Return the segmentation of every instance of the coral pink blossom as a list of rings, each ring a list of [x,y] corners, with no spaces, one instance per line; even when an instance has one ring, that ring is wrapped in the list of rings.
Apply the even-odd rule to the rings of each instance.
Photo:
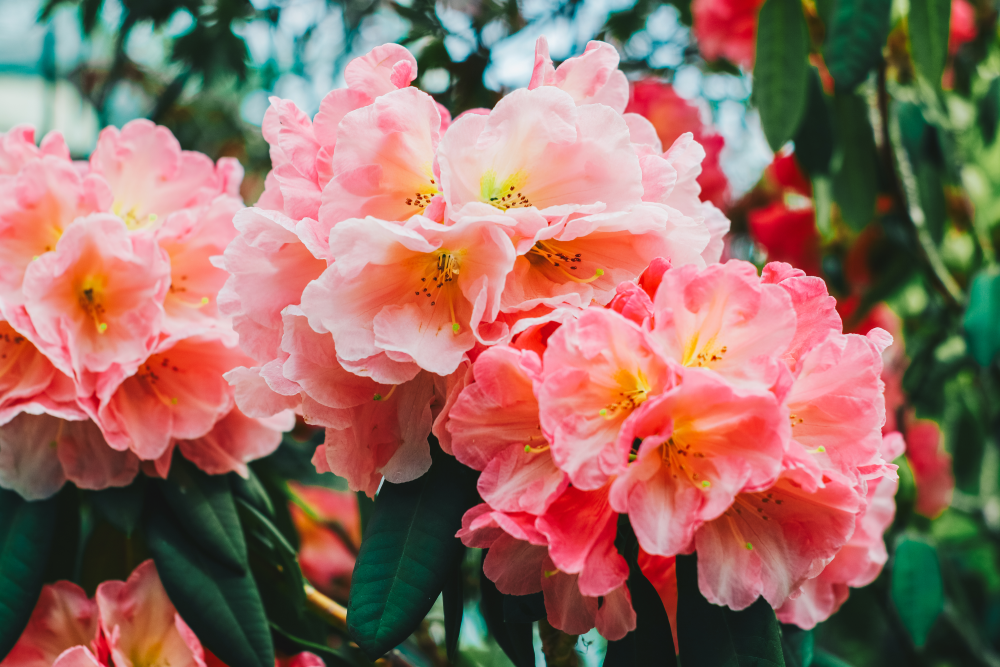
[[[551,568],[545,571],[554,573],[543,577],[541,581],[548,623],[568,634],[584,634],[595,626],[601,635],[610,641],[618,641],[636,627],[636,614],[631,604],[631,597],[627,586],[623,585],[601,597],[591,597],[583,595],[578,584],[579,575],[570,575],[554,569],[552,562],[548,561],[542,566]]]
[[[35,259],[54,249],[64,231],[75,219],[108,208],[111,195],[103,181],[93,176],[81,177],[71,162],[48,156],[28,162],[15,176],[0,184],[0,297],[10,306],[23,303],[21,288],[27,266]]]
[[[762,4],[762,0],[694,0],[691,6],[693,21],[693,31],[700,51],[709,61],[724,58],[747,69],[753,67],[755,52],[758,13]]]
[[[64,139],[60,133],[55,131],[48,133],[43,139],[40,146],[36,146],[34,138],[35,132],[34,128],[29,125],[19,125],[4,133],[0,133],[0,183],[7,176],[15,175],[30,161],[48,155],[69,161],[70,154]]]
[[[374,103],[345,115],[339,127],[340,136],[330,167],[335,176],[323,190],[320,218],[331,226],[342,220],[370,216],[385,220],[404,221],[413,215],[423,213],[439,190],[434,168],[435,151],[440,140],[441,117],[436,104],[430,95],[409,87],[380,96]]]
[[[357,498],[354,493],[333,490],[317,486],[306,486],[291,482],[289,487],[295,495],[297,504],[290,501],[289,508],[300,542],[298,558],[304,575],[319,590],[340,600],[347,599],[357,552],[361,542],[361,529]]]
[[[541,361],[536,353],[498,345],[481,353],[472,368],[472,381],[461,392],[448,412],[446,428],[451,437],[451,449],[459,461],[477,470],[482,470],[478,483],[480,494],[495,510],[542,514],[568,483],[566,475],[558,469],[553,461],[539,423],[538,404],[533,391],[533,383],[541,369]]]
[[[133,453],[117,451],[109,447],[96,424],[88,420],[68,421],[46,414],[37,415],[22,413],[0,428],[0,487],[13,490],[29,500],[43,499],[53,495],[69,480],[80,488],[98,490],[113,486],[125,486],[132,482],[139,470],[139,460]]]
[[[12,319],[12,324],[30,337],[35,344],[62,371],[92,386],[114,386],[137,369],[156,344],[163,315],[163,301],[169,287],[170,269],[166,254],[149,234],[130,234],[122,220],[106,214],[96,214],[71,224],[59,240],[54,251],[43,255],[29,265],[24,281],[25,310],[34,332],[27,332]]]
[[[954,56],[963,45],[975,39],[978,33],[976,23],[976,8],[966,0],[954,0],[951,4],[948,49],[950,56]]]
[[[517,90],[503,98],[488,115],[466,115],[454,122],[442,139],[438,157],[445,200],[457,216],[471,203],[471,210],[480,210],[483,203],[505,212],[514,208],[535,207],[545,216],[555,217],[578,211],[622,210],[640,201],[642,194],[641,173],[636,155],[631,146],[628,128],[621,115],[605,105],[588,105],[577,107],[572,96],[554,87],[543,86],[534,90]]]
[[[281,443],[282,433],[293,429],[295,421],[293,412],[286,411],[265,419],[257,419],[245,416],[238,408],[234,408],[214,425],[211,431],[200,437],[189,440],[180,440],[175,443],[185,458],[207,473],[213,475],[234,472],[244,477],[248,476],[247,463],[271,454]]]
[[[645,401],[669,388],[674,378],[651,337],[632,322],[610,310],[588,309],[576,321],[565,324],[549,338],[538,393],[542,429],[550,439],[552,456],[559,468],[566,472],[574,485],[584,489],[594,489],[602,487],[609,477],[622,471],[629,455],[616,444],[623,424]]]
[[[566,59],[557,68],[553,67],[546,38],[542,35],[536,40],[535,62],[528,89],[532,90],[541,86],[553,86],[570,94],[578,105],[593,104],[605,104],[620,114],[624,112],[628,99],[628,82],[624,73],[618,70],[619,54],[613,46],[604,42],[590,41],[582,55]]]
[[[931,420],[909,418],[906,431],[906,456],[913,475],[917,493],[915,511],[930,518],[936,518],[950,505],[955,486],[951,455],[943,448],[941,428]]]
[[[234,398],[222,373],[244,361],[245,357],[239,350],[227,348],[216,336],[195,336],[155,350],[140,366],[137,372],[123,381],[113,394],[101,400],[93,415],[112,447],[121,450],[130,449],[143,459],[152,460],[161,457],[172,439],[191,440],[205,435],[234,407]]]
[[[624,112],[638,114],[650,121],[662,146],[671,147],[683,133],[692,132],[694,140],[704,148],[706,156],[701,165],[701,173],[696,179],[701,188],[700,198],[722,208],[729,202],[729,181],[720,166],[719,159],[725,143],[723,138],[703,122],[699,108],[678,95],[670,84],[652,79],[644,79],[632,84],[629,103]]]
[[[480,339],[479,324],[493,322],[499,312],[501,291],[514,259],[514,249],[503,227],[487,220],[466,219],[448,227],[416,216],[406,227],[372,218],[349,220],[338,225],[332,230],[330,247],[336,261],[322,276],[307,287],[302,296],[302,308],[314,329],[331,332],[339,357],[353,362],[386,352],[392,360],[413,363],[440,376],[455,372],[465,353]]]
[[[675,387],[644,403],[625,424],[618,441],[619,451],[628,452],[635,442],[639,442],[636,459],[613,484],[610,503],[619,512],[628,513],[640,546],[651,555],[672,556],[686,549],[700,524],[719,516],[729,508],[741,491],[758,491],[770,486],[778,476],[789,436],[787,417],[771,392],[736,388],[711,370],[692,368],[683,370]]]
[[[724,264],[712,265],[701,271],[692,266],[673,268],[665,273],[654,300],[655,323],[652,334],[669,358],[684,366],[710,368],[736,384],[768,389],[788,381],[787,370],[780,359],[795,335],[796,315],[789,296],[781,287],[761,282],[753,265],[747,262],[731,261]]]
[[[66,581],[60,581],[43,588],[27,626],[11,651],[1,663],[0,667],[37,667],[86,665],[86,662],[74,662],[77,658],[60,657],[74,647],[83,647],[88,653],[98,633],[100,618],[97,606],[79,586]]]
[[[217,169],[208,157],[200,153],[184,151],[169,130],[142,118],[125,124],[121,130],[111,126],[102,130],[90,162],[91,173],[102,176],[110,187],[114,197],[111,210],[125,222],[129,229],[139,229],[151,226],[164,216],[174,211],[207,203],[223,192],[236,195],[243,168],[234,159],[223,159]]]
[[[848,542],[819,575],[803,583],[798,592],[775,611],[778,617],[783,623],[792,623],[804,629],[810,629],[833,614],[849,596],[849,587],[863,587],[875,580],[888,558],[883,535],[892,522],[895,512],[894,498],[898,482],[893,475],[868,481],[865,501],[856,518],[854,532]],[[893,460],[901,454],[905,445],[899,433],[889,433],[883,440],[882,455],[885,460]]]
[[[36,414],[43,412],[67,419],[83,419],[86,415],[77,403],[75,386],[70,378],[60,371],[29,341],[6,322],[0,319],[0,424],[4,424],[21,412]]]

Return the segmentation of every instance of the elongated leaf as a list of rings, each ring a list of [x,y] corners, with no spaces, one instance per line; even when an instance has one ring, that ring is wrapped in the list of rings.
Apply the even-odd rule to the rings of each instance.
[[[853,94],[835,96],[835,117],[837,121],[837,133],[842,157],[840,165],[833,178],[833,195],[845,221],[856,230],[861,230],[870,222],[874,214],[878,183],[877,162],[878,158],[872,129],[867,114],[867,105],[860,96]]]
[[[55,496],[56,510],[52,528],[53,538],[44,580],[47,584],[60,580],[73,580],[80,548],[81,525],[80,492],[75,486],[68,484]]]
[[[793,625],[781,625],[784,660],[787,667],[809,667],[813,664],[814,658],[815,640],[812,630],[803,630]]]
[[[1000,76],[992,80],[986,93],[978,104],[978,123],[985,143],[988,147],[995,141],[1000,120]]]
[[[247,565],[246,546],[228,479],[224,476],[209,476],[178,455],[173,462],[169,478],[160,482],[160,489],[178,523],[204,552],[242,575]]]
[[[543,594],[540,592],[528,595],[505,595],[503,600],[504,620],[509,623],[531,623],[547,618]]]
[[[637,665],[672,667],[677,664],[670,628],[670,622],[660,597],[655,588],[643,574],[637,563],[634,553],[627,553],[626,558],[629,563],[630,571],[628,586],[636,616],[636,628],[620,640],[608,642],[604,663],[604,667],[626,667]]]
[[[835,81],[836,91],[846,93],[852,91],[882,59],[882,49],[889,31],[891,0],[837,0],[832,22],[829,26],[824,56],[829,71]]]
[[[274,652],[268,623],[257,587],[249,572],[238,573],[207,554],[177,523],[163,502],[158,497],[155,502],[149,499],[146,516],[147,544],[169,597],[181,616],[206,647],[225,664],[252,667],[273,667]]]
[[[441,592],[448,576],[459,564],[465,547],[455,535],[460,528],[462,516],[478,499],[475,473],[447,455],[433,442],[431,447],[433,462],[429,471],[417,480],[403,484],[384,483],[378,495],[355,565],[348,608],[348,630],[359,646],[374,660],[400,643],[417,627]]]
[[[839,658],[827,652],[821,650],[817,650],[813,663],[813,667],[852,667],[850,664]]]
[[[248,470],[248,477],[245,479],[234,473],[229,476],[230,483],[234,497],[242,499],[251,504],[255,509],[269,517],[273,517],[275,513],[275,506],[258,476],[253,470]]]
[[[698,587],[696,555],[677,557],[678,602],[678,636],[681,664],[703,667],[737,667],[745,664],[760,667],[784,667],[780,627],[772,609],[762,597],[749,607],[739,612],[709,603],[702,595]]]
[[[50,549],[56,515],[56,501],[52,499],[32,502],[25,501],[15,492],[0,489],[0,662],[10,652],[27,624],[40,594]]]
[[[524,623],[506,622],[504,618],[504,595],[498,591],[495,585],[482,571],[480,577],[480,611],[493,638],[516,667],[535,667],[532,623]],[[484,560],[487,552],[483,551]]]
[[[130,536],[138,524],[143,511],[147,478],[140,474],[130,486],[116,488],[114,487],[88,494],[89,499],[96,511],[114,527],[125,535]]]
[[[951,0],[910,0],[909,6],[908,25],[910,40],[910,48],[913,60],[920,73],[935,87],[940,85],[948,53],[949,27],[951,8]]]
[[[447,577],[442,593],[444,612],[444,619],[446,643],[446,650],[449,660],[454,660],[457,652],[464,612],[463,587],[463,575],[460,561],[458,566]]]
[[[917,647],[921,647],[926,643],[928,635],[936,620],[944,607],[943,585],[936,550],[930,545],[916,540],[904,539],[898,544],[895,552],[891,576],[891,591],[894,604],[901,620]]]
[[[1000,288],[1000,273],[994,269],[982,271],[974,278],[970,291],[969,304],[965,314],[963,323],[966,337],[972,355],[981,366],[989,366],[1000,352]]]
[[[801,3],[796,0],[766,0],[759,14],[759,21],[753,92],[764,132],[772,149],[776,151],[794,136],[805,111],[808,92],[808,57],[809,39]]]
[[[813,177],[829,174],[835,145],[833,120],[826,95],[823,90],[819,76],[814,68],[809,68],[808,99],[804,115],[794,137],[796,158],[804,169]]]

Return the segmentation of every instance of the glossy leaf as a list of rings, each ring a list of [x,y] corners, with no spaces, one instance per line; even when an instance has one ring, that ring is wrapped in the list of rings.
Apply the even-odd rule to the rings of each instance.
[[[837,0],[832,19],[828,27],[824,57],[829,71],[835,82],[837,92],[849,93],[867,77],[868,73],[882,60],[882,49],[889,31],[891,0]]]
[[[449,660],[454,660],[457,653],[464,611],[463,580],[463,575],[460,561],[458,566],[447,577],[442,593],[442,597],[444,613],[445,639],[446,650]]]
[[[754,69],[754,96],[765,135],[771,148],[776,151],[794,136],[805,111],[808,94],[808,59],[809,39],[801,3],[796,0],[766,0],[759,14],[757,48]]]
[[[630,553],[626,555],[630,570],[628,585],[633,607],[636,613],[636,628],[620,640],[608,642],[604,663],[604,667],[627,667],[633,665],[672,667],[677,664],[668,616],[658,593],[639,568],[634,555]]]
[[[833,120],[830,109],[830,104],[823,90],[819,76],[814,68],[809,68],[808,99],[805,111],[794,137],[796,158],[801,166],[813,177],[829,174],[835,146]]]
[[[948,54],[949,29],[952,0],[910,0],[909,6],[908,25],[911,52],[914,63],[922,75],[935,87],[940,85]]]
[[[781,625],[782,644],[785,663],[787,667],[810,667],[814,660],[815,640],[813,630],[802,630],[795,625]]]
[[[1000,320],[1000,271],[994,269],[983,271],[975,277],[971,286],[968,306],[963,323],[966,337],[972,355],[981,366],[989,366],[1000,351],[1000,328],[997,324]]]
[[[207,554],[241,574],[245,571],[247,560],[246,546],[228,479],[224,476],[211,476],[201,471],[178,455],[172,465],[169,478],[159,483],[162,494],[179,524],[196,544]]]
[[[384,483],[377,497],[369,523],[366,527],[354,570],[348,609],[348,630],[359,646],[374,660],[403,641],[419,624],[443,589],[448,576],[458,566],[465,549],[455,534],[460,529],[463,513],[477,501],[476,473],[443,452],[432,442],[433,463],[429,471],[417,480],[403,484]]]
[[[274,653],[269,626],[257,587],[249,571],[239,573],[208,554],[186,531],[182,530],[163,501],[156,499],[146,512],[147,545],[152,554],[165,589],[178,612],[202,643],[225,664],[252,667],[273,667]],[[195,512],[194,517],[207,515]]]
[[[749,607],[738,612],[709,603],[699,591],[697,576],[697,555],[677,556],[678,602],[678,638],[681,664],[703,667],[734,667],[745,664],[760,667],[784,667],[780,626],[770,605],[762,597]]]
[[[944,608],[943,584],[936,549],[927,543],[910,539],[904,539],[896,546],[891,575],[891,592],[894,605],[903,624],[916,646],[921,648],[926,643],[928,635],[936,620]]]
[[[31,502],[26,501],[14,492],[0,489],[0,661],[10,652],[27,624],[41,591],[50,550],[56,517],[56,499]]]
[[[509,623],[532,623],[546,618],[546,613],[543,594],[539,592],[528,595],[504,595],[503,604],[504,620]]]
[[[877,155],[873,132],[868,117],[867,105],[860,96],[853,94],[835,96],[835,113],[841,157],[840,164],[833,177],[833,195],[845,221],[855,230],[861,230],[869,223],[874,215],[878,184]]]
[[[249,503],[258,511],[270,517],[275,516],[275,506],[258,476],[252,470],[248,470],[248,477],[244,478],[234,473],[229,476],[230,483],[233,494],[236,498],[245,500]]]
[[[117,488],[113,487],[99,491],[89,493],[88,497],[97,512],[115,528],[129,537],[138,525],[144,506],[147,478],[140,474],[130,486]]]
[[[499,592],[494,583],[481,571],[480,578],[480,611],[493,638],[516,667],[535,667],[535,660],[532,623],[509,623],[504,620],[504,595]],[[482,555],[485,559],[485,550]]]

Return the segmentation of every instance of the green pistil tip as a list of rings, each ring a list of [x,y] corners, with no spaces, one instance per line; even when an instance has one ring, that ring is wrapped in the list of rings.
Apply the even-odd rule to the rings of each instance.
[[[702,488],[706,488],[704,489],[710,488],[711,484],[711,482],[707,480],[703,480],[701,483]]]
[[[150,223],[154,223],[157,221],[158,217],[156,214],[149,214],[148,219]]]
[[[98,328],[99,333],[103,334],[104,333],[105,333],[108,327],[108,323],[100,323],[97,328]]]
[[[824,446],[820,446],[817,448],[817,452],[821,453],[825,453],[825,451],[826,451]]]
[[[179,402],[177,397],[173,397],[172,399],[171,397],[171,404],[173,405],[177,405],[178,403]]]
[[[599,412],[600,415],[602,416],[606,416],[608,411],[607,410],[602,408]]]
[[[634,462],[638,458],[636,454],[630,453],[629,456],[629,462]]]
[[[208,297],[206,296],[207,297],[202,297],[201,301],[201,305],[207,305],[209,302],[210,301]]]
[[[382,399],[382,395],[378,393],[375,393],[373,399],[375,401],[379,401]]]
[[[524,450],[525,453],[530,453],[531,451],[531,449],[530,445],[525,445]]]
[[[453,333],[459,333],[460,329],[460,325],[457,323],[453,323],[452,326]]]
[[[548,578],[557,574],[558,570],[553,570],[549,571],[544,571],[544,575],[547,579]]]
[[[750,551],[754,550],[753,549],[753,547],[752,543],[748,542],[745,545],[747,550]]]
[[[604,270],[599,268],[595,270],[595,275],[599,276],[603,276],[605,272],[604,271]]]

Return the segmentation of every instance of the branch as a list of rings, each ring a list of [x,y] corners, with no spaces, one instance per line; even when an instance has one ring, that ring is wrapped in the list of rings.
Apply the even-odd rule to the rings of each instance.
[[[346,608],[323,594],[310,585],[305,583],[305,589],[307,604],[331,625],[339,630],[343,631],[347,631],[347,612]]]

